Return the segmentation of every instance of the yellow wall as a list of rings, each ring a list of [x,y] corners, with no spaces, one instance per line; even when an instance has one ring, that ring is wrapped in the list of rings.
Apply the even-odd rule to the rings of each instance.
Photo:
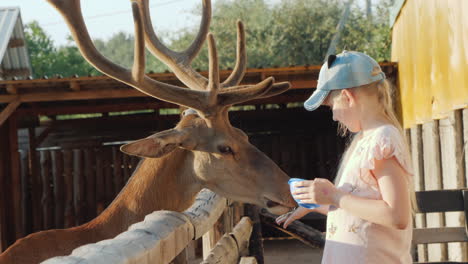
[[[406,128],[432,120],[446,117],[447,113],[454,109],[465,108],[468,104],[468,0],[406,0],[393,26],[392,37],[392,61],[398,62],[403,121]]]

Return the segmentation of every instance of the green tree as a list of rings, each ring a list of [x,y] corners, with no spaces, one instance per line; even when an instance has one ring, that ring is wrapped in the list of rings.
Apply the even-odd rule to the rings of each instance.
[[[79,52],[77,47],[73,45],[69,45],[56,48],[51,39],[39,25],[35,20],[25,26],[25,36],[33,70],[33,74],[36,78],[44,76],[50,76],[61,75],[66,77],[71,76],[76,74],[81,76],[86,75],[95,75],[99,72],[93,68],[90,64],[86,62]]]

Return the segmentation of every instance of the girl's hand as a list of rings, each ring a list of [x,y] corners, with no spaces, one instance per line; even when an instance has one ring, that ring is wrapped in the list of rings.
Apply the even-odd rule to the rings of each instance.
[[[287,228],[288,225],[294,221],[301,218],[313,210],[302,207],[299,207],[293,211],[287,213],[280,216],[276,218],[276,223],[279,225],[284,222],[283,227],[286,228]]]
[[[341,193],[329,180],[321,178],[316,178],[315,180],[307,181],[296,182],[294,186],[296,187],[295,191],[291,193],[295,199],[301,200],[301,203],[313,203],[323,205],[333,205],[337,206],[338,201]]]

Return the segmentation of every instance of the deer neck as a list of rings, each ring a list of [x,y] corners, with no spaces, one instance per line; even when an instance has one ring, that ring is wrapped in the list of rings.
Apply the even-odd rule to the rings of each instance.
[[[143,220],[146,215],[157,210],[183,211],[191,205],[196,194],[200,191],[202,187],[196,180],[193,168],[193,154],[189,151],[181,149],[176,149],[162,158],[154,159],[145,159],[141,161],[126,185],[114,200],[104,212],[89,224],[90,227],[100,227],[106,235],[116,235],[126,230],[132,224]]]

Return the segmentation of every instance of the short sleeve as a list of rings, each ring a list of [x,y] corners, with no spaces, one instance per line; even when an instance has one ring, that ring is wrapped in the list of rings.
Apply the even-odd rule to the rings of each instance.
[[[390,125],[386,125],[380,128],[379,128],[366,140],[362,146],[360,168],[371,170],[375,169],[375,160],[389,159],[393,157],[397,160],[400,165],[407,173],[411,175],[413,174],[409,152],[399,130],[395,127]]]

